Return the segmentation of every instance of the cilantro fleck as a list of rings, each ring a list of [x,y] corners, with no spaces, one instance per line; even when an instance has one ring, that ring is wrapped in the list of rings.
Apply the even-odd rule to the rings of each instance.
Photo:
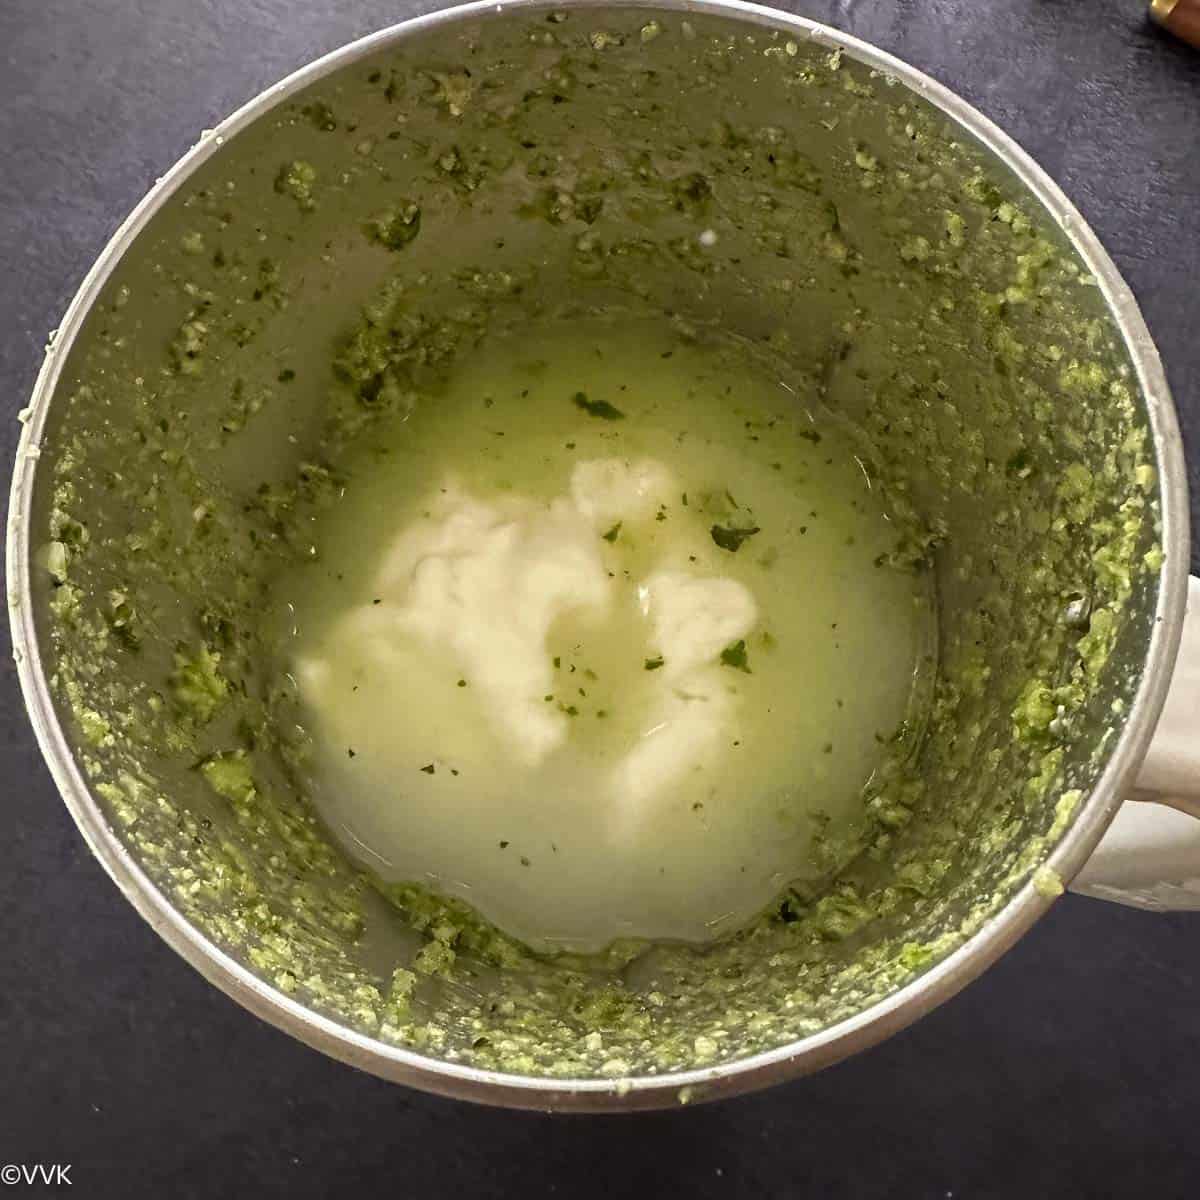
[[[644,663],[645,670],[650,671],[656,670],[662,667],[665,661],[661,655],[653,658],[647,658]]]
[[[329,105],[323,101],[316,101],[303,107],[301,111],[314,127],[322,131],[329,132],[337,130],[337,122]]]
[[[602,535],[604,540],[610,543],[615,543],[622,527],[622,522],[618,522]]]
[[[521,866],[528,867],[532,864],[529,858],[525,856],[521,856],[520,860]]]
[[[722,664],[742,671],[746,673],[752,673],[749,667],[745,640],[741,639],[726,647],[721,653],[720,660]]]
[[[365,231],[369,240],[393,251],[401,250],[416,238],[421,228],[421,209],[412,201],[403,201],[398,205],[375,217],[365,225]]]
[[[1023,448],[1013,454],[1006,463],[1005,470],[1007,475],[1023,479],[1027,478],[1032,472],[1029,453],[1027,449]]]
[[[502,840],[498,842],[500,849],[506,849],[510,844],[508,840]]]
[[[714,542],[718,547],[732,553],[736,552],[746,539],[760,532],[760,528],[756,526],[747,528],[733,528],[713,525],[711,529],[711,535]]]
[[[297,375],[292,368],[284,368],[278,373],[277,378],[280,383],[287,383],[293,381]]]
[[[466,679],[459,679],[457,682],[457,686],[460,688],[464,688],[468,685]]]
[[[352,758],[356,757],[356,751],[352,748],[347,748],[348,757],[352,759]]]
[[[432,763],[422,766],[421,771],[429,775],[434,775],[436,770],[435,765]]]
[[[572,401],[576,406],[590,415],[597,418],[612,421],[624,419],[625,415],[623,412],[604,400],[590,400],[585,392],[580,391],[573,394]]]

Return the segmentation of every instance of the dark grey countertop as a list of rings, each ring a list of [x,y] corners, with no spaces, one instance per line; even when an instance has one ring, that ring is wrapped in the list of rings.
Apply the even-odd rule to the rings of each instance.
[[[7,867],[0,876],[0,1163],[70,1163],[75,1194],[108,1197],[326,1196],[351,1192],[409,1197],[592,1196],[1002,1198],[1200,1196],[1199,916],[1156,916],[1068,896],[1003,961],[956,999],[881,1047],[805,1081],[714,1106],[627,1118],[554,1118],[473,1108],[404,1091],[325,1059],[248,1016],[178,959],[129,908],[86,850],[35,751],[6,649],[0,671],[0,774]],[[150,184],[198,135],[262,87],[325,50],[429,6],[417,0],[3,0],[0,4],[0,399],[6,474],[16,440],[15,412],[26,402],[48,333],[109,234]],[[814,0],[788,6],[877,43],[958,90],[1021,142],[1078,203],[1137,292],[1166,363],[1184,426],[1194,497],[1200,487],[1200,56],[1144,25],[1140,0]]]

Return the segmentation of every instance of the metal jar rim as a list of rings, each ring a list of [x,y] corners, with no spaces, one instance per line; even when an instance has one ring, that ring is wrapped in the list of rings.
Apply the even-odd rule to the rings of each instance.
[[[127,851],[87,787],[54,709],[39,648],[30,588],[30,515],[41,436],[63,363],[113,269],[156,212],[229,139],[302,89],[339,69],[436,27],[481,18],[554,10],[549,0],[516,0],[502,4],[482,0],[405,21],[336,49],[262,92],[209,132],[161,178],[117,230],[79,288],[50,344],[32,396],[16,456],[7,527],[7,571],[12,639],[21,687],[39,745],[62,797],[93,852],[129,901],[169,945],[211,982],[253,1013],[324,1053],[379,1076],[438,1094],[518,1108],[595,1111],[648,1109],[745,1092],[811,1072],[883,1040],[953,995],[1014,943],[1053,902],[1027,883],[965,943],[919,977],[867,1010],[789,1045],[708,1068],[618,1080],[565,1080],[497,1073],[436,1059],[373,1039],[306,1008],[261,980],[186,921]],[[860,40],[808,19],[734,0],[574,0],[571,7],[679,12],[731,18],[835,49],[900,81],[940,110],[1001,160],[1054,218],[1096,280],[1128,350],[1148,412],[1161,482],[1164,561],[1153,627],[1137,695],[1104,770],[1073,824],[1050,854],[1046,864],[1068,881],[1080,870],[1126,796],[1151,738],[1167,691],[1184,615],[1188,565],[1188,526],[1186,476],[1179,429],[1162,365],[1134,296],[1095,235],[1056,184],[1014,141],[959,96],[902,61]]]

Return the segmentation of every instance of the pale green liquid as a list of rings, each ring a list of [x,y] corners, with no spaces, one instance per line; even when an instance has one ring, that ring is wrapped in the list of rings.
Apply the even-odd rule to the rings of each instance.
[[[898,540],[849,438],[828,422],[816,426],[783,381],[758,370],[735,348],[702,348],[682,341],[666,324],[543,326],[491,342],[461,364],[444,394],[396,422],[349,463],[346,492],[313,532],[319,560],[296,571],[281,587],[285,655],[301,676],[306,664],[321,663],[322,685],[307,697],[316,753],[312,784],[317,808],[348,851],[385,880],[419,882],[464,899],[506,931],[536,946],[598,949],[616,937],[711,940],[750,920],[790,882],[821,877],[839,865],[865,826],[863,788],[883,760],[883,742],[920,702],[932,667],[933,621],[927,578],[876,565]],[[608,620],[567,619],[552,628],[545,653],[558,661],[550,704],[571,712],[567,742],[536,767],[523,767],[452,655],[392,641],[386,651],[368,634],[379,569],[394,541],[451,476],[475,496],[519,495],[547,501],[564,493],[576,462],[612,457],[655,460],[670,469],[680,490],[657,518],[626,529],[600,547],[618,599]],[[652,651],[637,606],[637,582],[664,567],[737,580],[753,593],[759,618],[744,642],[749,673],[721,664],[718,677],[734,705],[719,740],[626,820],[614,817],[612,766],[654,728]],[[711,526],[749,526],[761,529],[732,553],[713,542]],[[571,403],[577,391],[617,407],[625,419],[601,420]]]

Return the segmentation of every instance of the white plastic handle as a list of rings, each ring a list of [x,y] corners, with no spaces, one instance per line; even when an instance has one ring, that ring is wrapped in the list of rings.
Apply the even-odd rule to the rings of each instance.
[[[1123,805],[1095,852],[1070,886],[1074,892],[1150,910],[1200,910],[1200,579],[1194,576],[1189,581],[1188,604],[1177,661],[1165,705],[1150,748],[1139,773],[1135,794]]]

